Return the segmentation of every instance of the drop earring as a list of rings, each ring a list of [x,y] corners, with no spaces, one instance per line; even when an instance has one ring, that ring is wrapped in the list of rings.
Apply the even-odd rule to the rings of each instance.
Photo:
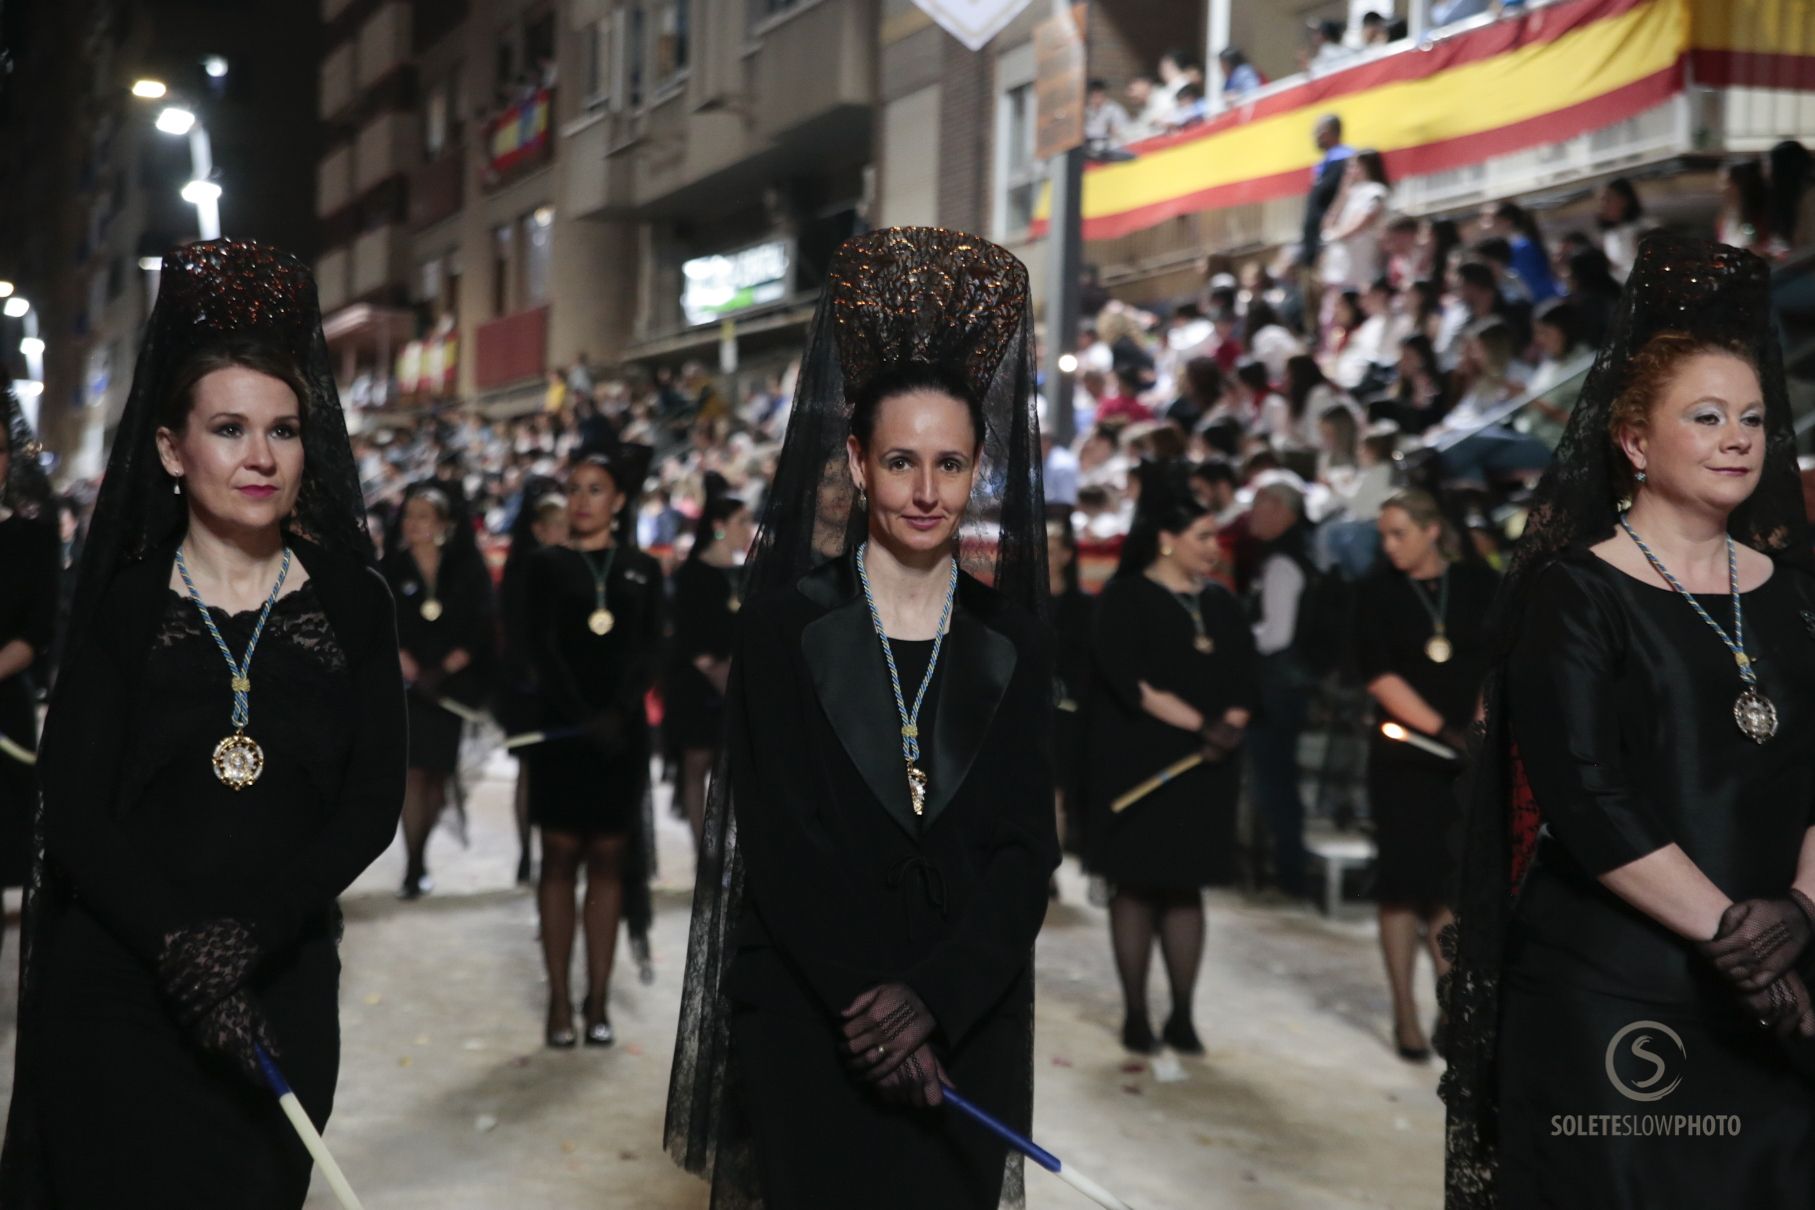
[[[175,477],[173,480],[172,489],[173,495],[181,496],[182,492],[182,487],[180,477]]]
[[[1644,484],[1647,480],[1646,472],[1642,469],[1635,472],[1634,477],[1635,483]]]

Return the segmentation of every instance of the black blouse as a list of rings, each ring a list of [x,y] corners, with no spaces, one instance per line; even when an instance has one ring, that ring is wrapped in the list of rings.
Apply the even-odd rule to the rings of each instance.
[[[398,645],[424,669],[437,668],[452,651],[465,650],[471,663],[449,679],[441,691],[471,705],[483,698],[483,686],[493,668],[497,630],[494,596],[490,577],[482,559],[474,553],[443,555],[433,587],[406,546],[388,553],[382,568],[397,604]],[[432,597],[442,607],[434,619],[423,616],[423,604]]]
[[[1477,563],[1457,563],[1450,567],[1445,633],[1452,646],[1452,658],[1441,664],[1430,659],[1425,649],[1435,630],[1430,610],[1437,608],[1443,593],[1441,579],[1417,582],[1390,567],[1363,580],[1357,598],[1355,647],[1359,670],[1366,684],[1391,673],[1399,676],[1449,724],[1465,727],[1473,720],[1482,683],[1490,661],[1489,615],[1500,578],[1492,569]],[[1376,759],[1382,756],[1421,761],[1437,760],[1405,744],[1385,740],[1376,733]],[[1405,723],[1377,703],[1375,708],[1381,720]]]
[[[1543,835],[1520,898],[1514,932],[1524,958],[1572,985],[1676,1005],[1705,1002],[1711,1011],[1730,1012],[1731,992],[1718,986],[1685,941],[1612,894],[1595,877],[1675,842],[1714,884],[1733,899],[1781,896],[1792,882],[1815,798],[1815,613],[1810,577],[1780,562],[1767,582],[1743,597],[1746,646],[1780,721],[1775,737],[1760,745],[1739,732],[1732,712],[1743,687],[1731,652],[1676,592],[1631,578],[1586,550],[1575,550],[1544,572],[1537,584],[1507,671],[1510,727],[1543,822]],[[1697,599],[1732,634],[1730,598],[1720,593]]]
[[[612,629],[603,637],[592,633],[587,621],[597,604],[596,569],[604,570],[606,551],[583,552],[567,547],[543,547],[530,556],[526,590],[527,617],[547,726],[580,725],[607,711],[616,712],[631,726],[644,717],[642,698],[652,684],[662,639],[662,574],[657,560],[639,549],[619,546],[612,557],[606,587],[606,606],[614,616]]]

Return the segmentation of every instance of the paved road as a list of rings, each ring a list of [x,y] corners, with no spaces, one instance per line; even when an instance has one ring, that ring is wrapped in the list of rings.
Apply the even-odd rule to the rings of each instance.
[[[659,1140],[685,942],[692,858],[685,827],[663,814],[655,941],[659,978],[647,988],[620,973],[611,1006],[621,1043],[609,1051],[548,1052],[539,1045],[544,999],[532,896],[511,886],[516,850],[508,809],[510,762],[496,761],[474,794],[470,849],[441,833],[430,851],[437,893],[413,905],[393,898],[402,858],[394,848],[345,897],[342,1082],[329,1140],[369,1210],[705,1210],[705,1187],[671,1165]],[[1039,944],[1036,1137],[1142,1210],[1298,1210],[1371,1206],[1413,1210],[1440,1205],[1441,1117],[1433,1068],[1406,1067],[1387,1048],[1387,1004],[1368,915],[1326,921],[1307,911],[1257,906],[1232,895],[1214,894],[1197,1018],[1209,1055],[1183,1065],[1184,1079],[1166,1083],[1127,1061],[1116,1043],[1120,1017],[1102,910],[1087,905],[1083,882],[1068,870]],[[1029,1171],[1032,1210],[1070,1210],[1087,1204],[1042,1173]],[[0,993],[0,1020],[11,1020],[11,973]],[[336,1204],[319,1181],[309,1210]],[[0,1071],[11,1069],[11,1032],[0,1045]],[[1154,1004],[1164,1003],[1156,960]]]

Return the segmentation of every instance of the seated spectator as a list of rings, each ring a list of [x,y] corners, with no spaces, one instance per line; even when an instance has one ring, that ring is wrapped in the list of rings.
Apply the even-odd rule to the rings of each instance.
[[[1395,458],[1398,434],[1390,425],[1372,432],[1359,441],[1356,462],[1350,473],[1329,475],[1324,479],[1340,509],[1320,526],[1313,539],[1313,559],[1322,568],[1333,569],[1349,579],[1359,579],[1373,567],[1379,553],[1378,517],[1382,507],[1395,491]]]
[[[1763,254],[1768,252],[1771,236],[1768,214],[1769,206],[1768,187],[1761,163],[1755,158],[1731,160],[1723,166],[1721,177],[1721,208],[1716,222],[1715,239],[1719,242]]]
[[[1539,363],[1526,388],[1533,392],[1544,392],[1583,370],[1594,356],[1595,347],[1583,339],[1580,320],[1574,304],[1567,297],[1552,300],[1537,310],[1534,316],[1534,340],[1540,355]]]
[[[1469,326],[1491,318],[1505,318],[1512,309],[1503,292],[1500,276],[1494,267],[1480,261],[1465,261],[1456,267],[1455,300],[1457,309],[1445,314],[1444,342],[1438,346],[1439,355],[1445,365],[1453,368],[1459,359],[1463,333]]]
[[[1265,366],[1269,379],[1273,381],[1284,381],[1287,360],[1306,351],[1304,344],[1285,327],[1271,305],[1259,298],[1250,302],[1246,318],[1246,347],[1249,355]]]
[[[1407,434],[1420,434],[1438,422],[1449,409],[1451,398],[1448,379],[1443,372],[1431,339],[1423,333],[1413,333],[1400,342],[1395,391],[1387,400],[1371,404],[1368,411],[1371,417],[1392,422]]]
[[[1614,277],[1604,252],[1595,248],[1588,248],[1575,254],[1569,260],[1565,280],[1567,292],[1576,312],[1581,340],[1591,348],[1598,348],[1604,341],[1622,292],[1622,286]]]
[[[1188,82],[1179,90],[1170,123],[1171,130],[1183,130],[1202,123],[1208,116],[1208,109],[1201,86]]]
[[[1243,51],[1234,47],[1225,47],[1218,56],[1223,75],[1223,100],[1226,105],[1235,105],[1248,94],[1264,86],[1266,80],[1261,74],[1247,59]]]
[[[1550,461],[1550,448],[1543,442],[1513,429],[1501,419],[1491,419],[1497,409],[1524,394],[1524,386],[1512,373],[1514,351],[1512,330],[1504,321],[1494,319],[1470,325],[1463,343],[1463,358],[1457,373],[1464,392],[1442,422],[1423,434],[1427,447],[1445,446],[1439,457],[1445,479],[1475,487],[1485,487],[1490,479],[1510,475],[1528,475],[1542,470]]]
[[[1088,82],[1084,115],[1084,129],[1087,148],[1092,155],[1120,146],[1126,140],[1131,120],[1126,109],[1110,97],[1107,82],[1101,79],[1093,79]]]
[[[1161,92],[1154,77],[1146,74],[1136,74],[1125,85],[1126,111],[1129,116],[1125,137],[1126,142],[1136,142],[1162,132],[1171,109],[1171,100]]]
[[[1380,12],[1370,11],[1362,16],[1360,25],[1362,47],[1370,49],[1387,45],[1390,40],[1388,18]]]
[[[1317,480],[1329,484],[1333,473],[1337,479],[1344,479],[1358,470],[1360,424],[1353,409],[1337,402],[1326,407],[1316,417]]]
[[[1213,358],[1198,355],[1185,363],[1182,378],[1183,393],[1166,409],[1165,417],[1187,431],[1195,429],[1203,420],[1224,407],[1225,383],[1221,369]]]
[[[1335,380],[1337,362],[1342,352],[1348,345],[1364,320],[1359,292],[1352,288],[1346,288],[1336,295],[1330,310],[1330,316],[1317,343],[1316,359],[1326,375]]]
[[[1628,178],[1618,177],[1608,181],[1602,185],[1597,196],[1597,221],[1601,234],[1601,246],[1616,279],[1623,282],[1630,273],[1636,254],[1638,240],[1652,225],[1646,217],[1643,205],[1633,183]]]
[[[1159,91],[1170,108],[1176,109],[1180,92],[1192,82],[1190,69],[1196,66],[1196,60],[1189,52],[1181,49],[1171,49],[1162,53],[1157,64],[1160,86]]]
[[[1338,400],[1335,390],[1322,373],[1314,358],[1302,353],[1288,358],[1285,369],[1285,395],[1271,395],[1264,403],[1254,431],[1267,436],[1275,449],[1308,451],[1317,449],[1317,419]]]
[[[1380,254],[1384,263],[1384,272],[1396,287],[1404,288],[1424,275],[1419,243],[1420,220],[1406,215],[1398,215],[1387,219],[1381,229],[1380,240]]]
[[[1153,412],[1139,400],[1137,392],[1119,371],[1112,371],[1109,377],[1108,395],[1099,400],[1095,415],[1099,429],[1108,422],[1117,421],[1128,423],[1147,421],[1153,419]]]
[[[1511,201],[1503,201],[1483,209],[1481,227],[1484,234],[1505,239],[1511,246],[1511,268],[1524,285],[1526,295],[1534,305],[1556,296],[1559,291],[1553,278],[1542,232],[1532,215],[1522,207]]]
[[[1390,280],[1383,276],[1374,281],[1360,297],[1361,319],[1336,357],[1333,379],[1339,386],[1353,394],[1371,395],[1391,384],[1401,342],[1413,329],[1412,317],[1399,312],[1396,306],[1397,294]]]
[[[1198,503],[1216,517],[1220,526],[1233,519],[1243,509],[1237,499],[1238,486],[1236,469],[1227,459],[1220,458],[1208,458],[1191,469],[1188,476],[1190,489]]]

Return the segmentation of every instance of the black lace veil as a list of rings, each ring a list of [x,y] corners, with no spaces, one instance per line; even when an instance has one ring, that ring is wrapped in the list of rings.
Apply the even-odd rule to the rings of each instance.
[[[744,597],[793,583],[816,565],[854,549],[867,531],[844,453],[854,395],[880,370],[907,362],[930,363],[962,377],[984,403],[983,449],[973,493],[960,534],[960,564],[1041,618],[1048,584],[1035,385],[1033,328],[1026,269],[1012,254],[971,235],[925,227],[873,231],[848,241],[835,253],[806,347],[784,444],[747,565]],[[728,1008],[719,990],[733,951],[744,886],[724,755],[711,781],[695,890],[684,994],[665,1125],[666,1146],[679,1165],[713,1182],[712,1210],[736,1210],[760,1205],[746,1124],[741,1120],[728,1053]],[[1023,1201],[1019,1156],[1011,1155],[1004,1205]],[[1031,1002],[1025,1023],[1031,1088]]]
[[[27,518],[48,522],[56,521],[51,486],[40,459],[42,449],[20,404],[10,387],[0,387],[0,407],[4,408],[4,421],[8,436],[10,456],[5,481],[0,483],[0,507],[11,509]]]
[[[67,627],[71,652],[93,633],[95,611],[122,569],[174,547],[186,520],[186,506],[158,458],[155,443],[159,407],[192,357],[215,349],[253,345],[279,353],[292,364],[306,390],[301,400],[304,477],[287,529],[335,556],[371,561],[359,482],[323,334],[314,279],[303,262],[275,248],[245,241],[218,240],[184,246],[164,256],[159,296],[142,338],[131,390],[116,432],[81,559]],[[45,861],[42,793],[34,824],[32,866],[23,904],[17,1055],[27,1055],[41,998],[41,947],[51,920],[68,901],[69,889]],[[19,1063],[0,1170],[0,1205],[19,1210],[40,1210],[51,1205],[42,1169],[31,1064]],[[46,725],[47,743],[57,730],[58,698],[54,692]]]
[[[1597,356],[1553,461],[1538,487],[1527,524],[1500,589],[1493,622],[1494,662],[1484,686],[1485,736],[1467,788],[1456,932],[1445,937],[1455,963],[1440,995],[1449,1016],[1448,1066],[1440,1085],[1447,1108],[1446,1210],[1487,1210],[1498,1205],[1496,1048],[1504,940],[1518,894],[1514,872],[1522,872],[1530,830],[1519,826],[1515,766],[1506,714],[1504,669],[1539,574],[1570,547],[1598,542],[1613,535],[1626,476],[1608,431],[1614,403],[1625,387],[1630,360],[1654,335],[1670,330],[1749,353],[1758,370],[1766,406],[1766,456],[1758,489],[1729,520],[1733,537],[1784,561],[1808,568],[1811,555],[1781,355],[1769,301],[1769,267],[1746,251],[1665,232],[1645,236],[1606,343]]]

